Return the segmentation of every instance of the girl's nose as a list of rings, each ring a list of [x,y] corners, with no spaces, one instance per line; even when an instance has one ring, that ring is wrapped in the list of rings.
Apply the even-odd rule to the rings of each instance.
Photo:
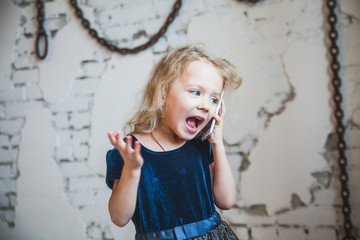
[[[201,101],[200,101],[197,107],[198,110],[207,111],[205,112],[209,111],[209,102],[207,100],[203,100]]]

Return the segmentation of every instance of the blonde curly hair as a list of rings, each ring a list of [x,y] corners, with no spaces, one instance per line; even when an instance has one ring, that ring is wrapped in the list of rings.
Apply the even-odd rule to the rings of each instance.
[[[138,109],[125,125],[124,131],[132,134],[143,133],[149,133],[153,131],[159,121],[163,117],[164,107],[164,103],[170,88],[174,81],[179,78],[189,64],[194,61],[203,61],[213,64],[218,71],[223,80],[223,90],[236,89],[242,84],[242,76],[236,67],[227,60],[210,56],[205,51],[200,45],[187,45],[182,47],[174,49],[165,54],[154,67],[147,83]]]

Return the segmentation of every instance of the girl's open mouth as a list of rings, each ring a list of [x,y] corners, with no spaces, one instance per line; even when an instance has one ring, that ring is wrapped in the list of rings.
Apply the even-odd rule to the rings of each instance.
[[[204,120],[204,118],[200,117],[190,117],[186,119],[186,124],[190,129],[195,130],[199,127]]]

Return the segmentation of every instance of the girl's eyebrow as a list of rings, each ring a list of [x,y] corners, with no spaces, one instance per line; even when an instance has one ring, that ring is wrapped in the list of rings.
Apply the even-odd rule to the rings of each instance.
[[[216,91],[211,95],[218,97],[216,98],[220,98],[221,96],[221,92],[216,92]]]
[[[187,83],[186,86],[190,88],[196,88],[201,90],[202,91],[207,87],[205,87],[196,83]],[[221,91],[219,91],[219,92],[215,90],[216,91],[211,92],[210,95],[212,96],[216,96],[214,97],[220,98],[221,94]]]

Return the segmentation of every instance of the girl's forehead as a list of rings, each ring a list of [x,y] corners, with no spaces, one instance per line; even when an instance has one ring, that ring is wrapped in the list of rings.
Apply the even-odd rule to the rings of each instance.
[[[218,87],[221,92],[223,85],[223,80],[222,76],[219,71],[213,64],[209,62],[199,61],[194,61],[190,63],[184,68],[184,69],[180,77],[177,81],[181,81],[182,83],[189,84],[210,84],[215,86],[213,87]]]

